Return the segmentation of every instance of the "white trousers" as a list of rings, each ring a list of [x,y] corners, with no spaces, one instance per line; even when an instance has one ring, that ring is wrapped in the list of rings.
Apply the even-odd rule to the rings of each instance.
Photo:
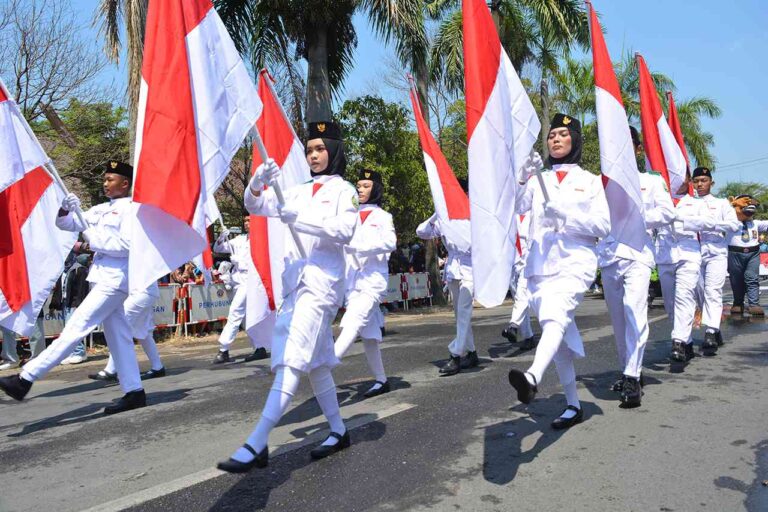
[[[533,330],[531,324],[529,310],[529,302],[530,298],[527,281],[523,271],[520,271],[517,277],[516,284],[514,290],[514,300],[512,312],[510,319],[510,323],[518,326],[518,341],[529,338],[533,336]]]
[[[26,364],[20,376],[27,380],[34,381],[42,378],[70,354],[77,343],[93,331],[98,325],[102,324],[109,351],[114,356],[121,388],[125,393],[142,389],[138,364],[133,344],[132,329],[126,318],[123,305],[128,293],[100,284],[96,284],[71,316],[59,337],[37,357]]]
[[[696,260],[682,260],[674,264],[658,264],[659,275],[666,313],[671,317],[673,325],[671,336],[673,340],[691,344],[691,334],[696,305],[695,290],[698,282],[700,262]]]
[[[220,350],[225,351],[232,345],[244,319],[245,319],[247,304],[247,286],[244,284],[240,284],[235,287],[235,291],[230,308],[226,324],[222,330],[219,338]],[[254,349],[258,348],[253,340],[249,338]]]
[[[471,282],[453,279],[448,284],[449,290],[452,297],[456,323],[456,336],[450,344],[448,348],[452,355],[457,356],[464,356],[471,351],[475,351],[475,346],[471,323],[473,304],[473,290]]]
[[[346,311],[341,321],[342,330],[336,340],[334,348],[336,357],[341,359],[358,336],[362,337],[369,368],[378,382],[386,381],[379,344],[382,340],[381,331],[382,322],[380,320],[383,316],[379,307],[379,300],[365,293],[354,291],[349,294]]]
[[[702,324],[708,327],[719,330],[721,322],[723,307],[723,289],[727,273],[728,260],[727,255],[715,256],[702,258],[700,277],[697,292],[699,296],[699,301],[702,305]]]
[[[623,368],[624,375],[639,379],[642,368],[644,352],[649,332],[647,315],[648,307],[648,289],[650,281],[651,268],[638,261],[619,259],[612,264],[602,268],[602,281],[605,298],[613,328],[620,366]]]
[[[153,337],[154,325],[153,312],[154,314],[154,305],[157,298],[145,292],[132,293],[125,301],[123,309],[127,320],[132,330],[132,337],[140,342],[141,346],[150,362],[152,370],[160,370],[163,366],[155,341]],[[117,372],[115,361],[111,353],[104,371],[113,374]]]

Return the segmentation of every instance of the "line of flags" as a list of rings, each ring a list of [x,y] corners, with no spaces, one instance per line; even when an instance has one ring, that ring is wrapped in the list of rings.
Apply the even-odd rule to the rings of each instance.
[[[131,290],[139,290],[191,259],[202,268],[210,270],[213,262],[206,228],[221,218],[213,196],[229,172],[231,161],[248,133],[260,138],[281,169],[280,186],[284,190],[310,179],[303,148],[273,90],[268,72],[261,71],[256,87],[210,0],[149,2],[136,136],[133,224],[129,276]],[[469,195],[464,193],[424,120],[415,90],[410,95],[435,209],[446,236],[458,247],[472,250],[475,298],[487,308],[500,304],[506,295],[516,256],[516,218],[517,172],[532,152],[541,127],[536,111],[500,41],[485,0],[462,0],[469,181]],[[0,84],[0,324],[23,334],[29,332],[77,237],[55,228],[55,218],[65,191],[43,150],[4,85]],[[637,250],[642,249],[644,226],[637,168],[621,94],[595,11],[589,3],[602,177],[611,214],[612,237]],[[283,292],[281,277],[286,267],[300,259],[295,243],[279,219],[251,216],[252,281],[249,285],[248,333],[268,339]],[[688,158],[672,93],[668,93],[669,121],[665,118],[653,80],[641,55],[637,55],[643,137],[650,168],[661,173],[673,193],[683,187],[688,170]],[[254,145],[252,173],[263,161]],[[48,237],[32,237],[32,233],[48,233]]]

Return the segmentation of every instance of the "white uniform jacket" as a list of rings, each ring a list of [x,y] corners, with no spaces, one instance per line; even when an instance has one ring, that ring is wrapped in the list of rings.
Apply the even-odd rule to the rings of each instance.
[[[652,269],[655,265],[653,231],[669,225],[674,219],[675,215],[674,206],[665,183],[660,174],[653,172],[643,172],[639,174],[639,178],[644,209],[644,219],[647,231],[645,246],[641,253],[624,244],[620,244],[610,235],[601,241],[599,245],[599,264],[601,268],[606,267],[614,263],[619,259],[638,261]]]
[[[295,290],[300,283],[311,288],[325,299],[338,306],[342,305],[345,288],[345,262],[343,246],[351,242],[357,222],[358,198],[355,188],[339,175],[318,177],[303,184],[295,186],[284,192],[286,205],[296,209],[299,215],[294,225],[307,256],[307,262],[300,261],[294,248],[286,256],[286,267],[283,276],[283,295],[286,296]],[[273,189],[269,188],[256,197],[247,189],[244,202],[246,208],[251,214],[275,217],[279,217],[278,202]]]
[[[94,252],[93,262],[90,269],[87,280],[92,283],[99,283],[128,293],[128,261],[130,242],[130,224],[132,217],[132,202],[130,198],[120,198],[94,206],[82,214],[88,226],[83,226],[77,217],[71,212],[56,219],[56,226],[63,230],[78,232],[82,232],[90,247]]]
[[[231,239],[219,238],[214,245],[214,251],[217,252],[230,254],[230,262],[232,263],[231,278],[238,286],[247,283],[248,273],[254,266],[250,250],[250,240],[248,234],[241,234]]]
[[[676,221],[666,227],[659,228],[656,243],[656,264],[676,264],[682,260],[688,260],[701,261],[701,245],[699,241],[699,233],[703,216],[707,215],[704,211],[706,204],[699,199],[688,195],[683,195],[675,207]]]
[[[543,172],[542,176],[551,201],[558,204],[566,213],[567,219],[565,225],[559,230],[544,224],[545,200],[538,180],[535,176],[518,189],[517,214],[530,213],[530,228],[529,251],[526,262],[525,277],[559,275],[565,270],[578,275],[594,274],[597,267],[596,246],[598,239],[608,235],[610,228],[608,208],[600,178],[573,164],[555,165],[553,171]],[[556,170],[567,171],[562,183],[558,181]]]
[[[700,234],[702,258],[707,259],[713,257],[727,257],[729,241],[732,233],[741,228],[741,223],[737,218],[735,210],[728,200],[708,194],[699,200],[707,205],[704,209],[704,214],[714,222],[715,229],[701,229]]]
[[[353,238],[349,245],[345,247],[347,268],[347,292],[355,291],[367,294],[379,301],[383,299],[386,294],[388,283],[388,262],[390,255],[396,248],[396,235],[391,214],[376,205],[361,205],[358,223]]]
[[[472,271],[471,250],[462,250],[457,246],[449,241],[441,229],[441,223],[436,212],[430,218],[420,224],[416,229],[416,233],[419,238],[426,240],[441,238],[444,245],[448,253],[447,260],[444,267],[444,279],[447,283],[452,280],[461,280],[469,283],[473,283]]]

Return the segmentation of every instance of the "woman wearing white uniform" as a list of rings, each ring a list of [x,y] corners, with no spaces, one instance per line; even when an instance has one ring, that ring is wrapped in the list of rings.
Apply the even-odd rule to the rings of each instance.
[[[360,203],[359,222],[350,244],[345,246],[347,267],[346,282],[347,289],[346,300],[346,311],[341,321],[342,330],[335,343],[335,354],[341,359],[357,337],[362,337],[365,352],[369,367],[374,375],[375,383],[364,395],[367,399],[390,391],[390,385],[385,374],[379,344],[382,340],[382,325],[383,315],[380,308],[380,302],[386,294],[388,282],[388,262],[390,253],[396,249],[396,235],[391,215],[380,207],[383,197],[383,186],[380,173],[364,168],[359,174],[357,185]]]
[[[541,158],[535,154],[521,171],[517,205],[518,213],[530,212],[531,220],[529,251],[525,273],[530,294],[530,303],[538,318],[542,332],[533,363],[527,371],[509,370],[509,382],[516,390],[520,401],[527,404],[532,401],[545,370],[554,359],[567,402],[566,410],[551,424],[556,429],[567,428],[581,421],[583,416],[577,392],[574,358],[584,356],[584,348],[574,321],[575,310],[595,277],[597,265],[596,245],[598,238],[608,236],[610,225],[607,205],[600,177],[583,170],[580,166],[582,142],[579,121],[566,115],[557,114],[552,121],[547,143],[550,155],[549,160],[552,171],[541,174],[551,201],[546,202],[538,179],[529,179],[541,166]]]
[[[272,368],[275,378],[260,419],[244,445],[227,460],[219,463],[218,468],[227,472],[242,473],[254,467],[265,467],[268,462],[268,435],[283,415],[296,391],[302,374],[308,374],[314,394],[330,426],[330,435],[320,446],[311,451],[313,459],[325,457],[349,446],[350,438],[341,416],[331,369],[340,362],[334,351],[332,322],[343,300],[345,267],[344,246],[351,241],[357,221],[358,199],[354,187],[343,179],[346,161],[339,127],[331,122],[310,123],[306,153],[313,180],[285,191],[285,205],[280,208],[273,186],[263,190],[265,185],[274,184],[279,170],[272,159],[257,169],[245,194],[245,207],[251,214],[278,217],[286,224],[292,224],[298,233],[307,257],[306,261],[297,261],[292,252],[286,255],[286,269],[283,275],[283,301],[278,310],[272,343]]]

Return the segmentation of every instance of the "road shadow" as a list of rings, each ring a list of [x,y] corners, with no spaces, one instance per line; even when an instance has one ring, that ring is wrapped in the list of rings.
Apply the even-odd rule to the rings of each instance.
[[[484,450],[483,475],[485,480],[495,485],[505,485],[514,480],[521,466],[532,462],[545,450],[564,436],[568,434],[569,430],[558,431],[551,428],[551,421],[562,413],[565,401],[563,394],[556,394],[527,406],[520,404],[510,410],[523,414],[527,411],[527,415],[491,425],[485,428],[484,437]],[[593,402],[580,401],[584,412],[584,423],[596,415],[602,415],[602,409]],[[540,434],[531,448],[524,448],[525,438]],[[571,428],[578,429],[580,424]]]
[[[536,348],[526,349],[522,349],[519,342],[517,343],[511,343],[507,341],[492,344],[488,349],[488,354],[491,359],[506,358],[512,358],[522,354],[531,353]],[[537,342],[540,337],[539,333],[534,335]]]
[[[243,476],[235,475],[225,475],[220,478],[232,481],[232,486],[210,506],[209,511],[222,512],[250,510],[261,510],[267,507],[272,492],[291,479],[292,473],[311,465],[317,465],[318,476],[328,473],[326,478],[351,478],[352,475],[337,474],[336,470],[344,466],[344,458],[357,456],[356,447],[368,442],[374,442],[382,438],[386,432],[386,425],[379,421],[374,421],[350,431],[352,442],[352,447],[323,460],[313,461],[308,454],[314,446],[308,446],[276,456],[269,463],[269,467],[261,471],[257,469]],[[212,488],[210,495],[214,496],[219,493],[215,490],[220,487],[221,480],[217,478],[209,482]],[[173,501],[175,506],[184,505],[184,491],[179,491]],[[187,503],[188,506],[180,506],[178,510],[197,510],[201,508],[199,503]],[[335,472],[329,473],[333,467]]]
[[[492,359],[482,358],[479,357],[479,365],[473,368],[463,369],[457,374],[451,375],[437,374],[441,378],[455,377],[462,374],[468,374],[477,373],[485,370],[487,365],[493,362]],[[449,359],[448,358],[444,359],[441,359],[428,362],[439,370],[443,366],[448,363]]]
[[[371,379],[366,381],[344,384],[337,385],[337,389],[349,393],[350,401],[342,403],[340,397],[340,406],[345,406],[365,399],[364,394],[367,390],[371,388],[376,381]],[[411,388],[411,383],[398,376],[388,376],[387,379],[390,385],[391,391],[389,393],[401,390]]]
[[[51,391],[34,396],[37,397],[58,397],[71,395],[91,391],[107,388],[117,387],[120,383],[116,382],[109,382],[90,380],[83,383]],[[189,371],[192,367],[184,367],[182,368],[166,368],[166,378],[172,376],[181,375]]]

